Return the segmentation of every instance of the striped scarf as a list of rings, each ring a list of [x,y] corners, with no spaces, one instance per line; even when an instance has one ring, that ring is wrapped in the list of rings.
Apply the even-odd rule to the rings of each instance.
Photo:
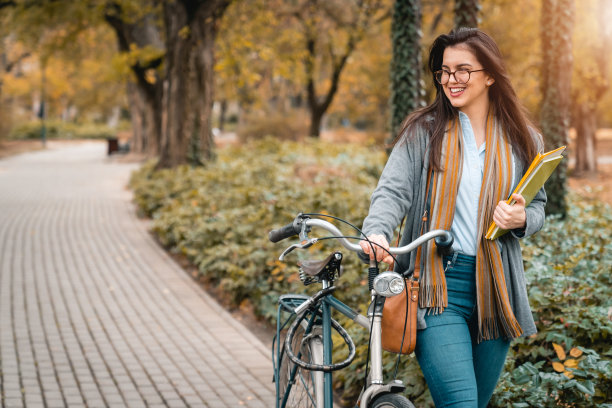
[[[494,209],[499,201],[507,198],[511,191],[512,169],[512,150],[497,121],[489,114],[486,125],[486,146],[484,172],[478,207],[478,226],[476,264],[476,278],[478,325],[478,341],[493,339],[502,335],[506,338],[515,338],[523,333],[512,311],[507,291],[500,250],[495,242],[484,238],[487,226],[492,222]],[[450,230],[454,216],[456,200],[463,167],[462,134],[459,119],[450,122],[442,143],[441,154],[442,171],[432,171],[427,181],[433,183],[431,191],[430,230],[439,229]],[[448,306],[444,268],[442,257],[437,253],[434,241],[429,241],[424,248],[424,254],[417,252],[416,264],[423,267],[419,297],[419,307],[431,308],[434,313],[440,313]]]

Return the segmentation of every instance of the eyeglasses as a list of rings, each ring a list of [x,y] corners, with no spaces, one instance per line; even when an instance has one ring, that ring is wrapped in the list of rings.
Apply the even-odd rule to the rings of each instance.
[[[435,80],[442,85],[445,85],[449,80],[451,75],[453,75],[456,82],[460,84],[464,84],[468,82],[470,78],[471,73],[476,72],[485,71],[485,69],[473,70],[463,69],[459,69],[453,72],[442,69],[434,72]]]

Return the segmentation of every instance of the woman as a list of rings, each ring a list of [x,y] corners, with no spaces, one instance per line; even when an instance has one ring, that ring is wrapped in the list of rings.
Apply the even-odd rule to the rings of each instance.
[[[431,242],[414,253],[399,258],[395,270],[414,272],[415,267],[421,269],[416,355],[437,407],[486,407],[501,373],[511,339],[536,333],[536,329],[528,303],[519,239],[537,232],[543,226],[546,197],[543,188],[527,207],[522,196],[513,194],[516,204],[510,207],[505,202],[542,145],[540,138],[534,131],[511,85],[498,47],[490,37],[478,29],[462,28],[435,39],[430,51],[429,64],[436,88],[436,97],[432,104],[413,113],[407,117],[372,198],[369,213],[362,228],[368,238],[385,248],[402,218],[406,217],[401,246],[430,229],[449,229],[454,237],[453,254],[442,259]],[[389,263],[393,260],[387,253],[362,241],[362,249],[372,258]],[[510,232],[494,241],[485,239],[484,235],[492,221]]]

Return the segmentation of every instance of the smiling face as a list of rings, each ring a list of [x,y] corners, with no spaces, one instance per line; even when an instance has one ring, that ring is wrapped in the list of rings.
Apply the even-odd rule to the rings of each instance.
[[[446,84],[442,85],[445,94],[453,106],[466,114],[470,112],[486,112],[489,106],[488,87],[493,84],[494,80],[487,71],[481,71],[477,72],[472,72],[467,83],[459,83],[455,75],[451,75]],[[483,67],[466,45],[459,44],[457,45],[448,47],[444,50],[443,57],[442,69],[450,72],[454,72],[458,70],[467,70],[472,71],[484,69]]]

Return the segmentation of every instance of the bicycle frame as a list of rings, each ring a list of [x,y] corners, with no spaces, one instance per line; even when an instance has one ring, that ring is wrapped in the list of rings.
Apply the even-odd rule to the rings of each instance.
[[[331,314],[332,308],[371,332],[370,361],[370,372],[368,385],[362,392],[360,406],[365,408],[374,395],[381,391],[397,392],[404,389],[400,382],[384,386],[383,379],[381,335],[382,302],[376,302],[377,297],[373,296],[371,305],[368,310],[368,317],[360,314],[329,293],[320,300],[319,307],[321,311],[321,320],[319,324],[322,328],[322,342],[316,337],[309,339],[314,350],[313,357],[315,363],[328,365],[332,364],[332,348],[333,350],[331,323]],[[317,407],[326,408],[331,408],[333,403],[332,372],[325,372],[317,371],[312,373],[314,385],[316,389]],[[302,322],[306,331],[309,332],[318,316],[317,313],[313,313],[312,319]],[[284,406],[291,389],[290,385],[282,401],[276,400],[276,408]],[[293,367],[291,374],[290,383],[294,381],[297,371],[297,367]],[[282,329],[280,322],[280,312],[277,321],[277,334]],[[282,345],[277,346],[277,361],[280,361],[280,349]],[[275,371],[275,377],[278,396],[278,373]],[[329,282],[323,281],[323,289],[329,288]],[[303,296],[303,301],[307,300],[308,296]]]

